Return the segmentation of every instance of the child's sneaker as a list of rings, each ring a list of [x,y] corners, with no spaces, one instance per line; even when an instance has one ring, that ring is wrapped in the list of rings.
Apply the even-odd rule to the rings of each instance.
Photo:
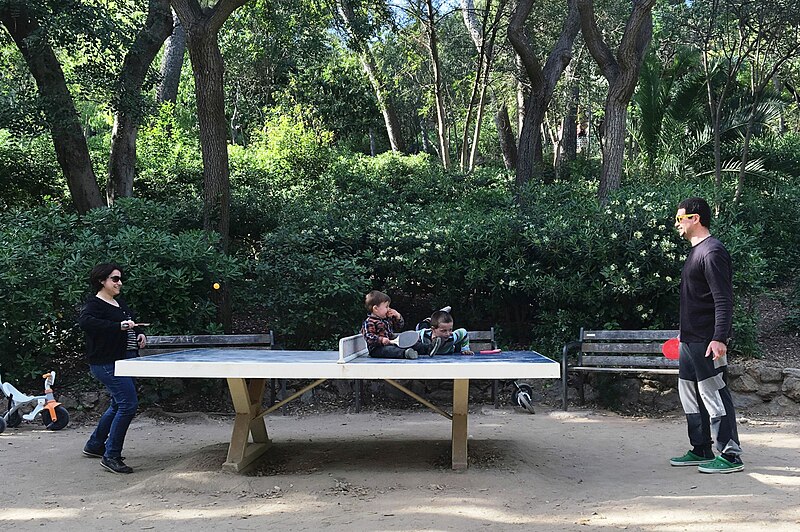
[[[733,461],[727,459],[722,456],[717,456],[715,460],[698,466],[698,471],[705,473],[730,473],[744,470],[744,466],[740,458],[735,457]]]
[[[441,348],[443,344],[442,338],[438,337],[437,337],[433,339],[433,340],[429,354],[430,358],[436,355]]]
[[[409,348],[405,350],[404,355],[406,359],[409,359],[414,360],[418,358],[418,352],[412,348]]]
[[[669,463],[673,466],[689,466],[705,464],[714,461],[713,455],[709,457],[704,457],[696,454],[690,450],[684,455],[680,457],[671,458]]]

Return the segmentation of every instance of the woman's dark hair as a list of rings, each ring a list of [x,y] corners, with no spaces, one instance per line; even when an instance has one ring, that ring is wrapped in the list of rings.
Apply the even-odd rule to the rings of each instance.
[[[115,270],[119,270],[121,276],[124,276],[124,271],[120,266],[114,263],[103,263],[95,266],[91,271],[89,275],[89,282],[91,289],[95,292],[99,292],[103,287],[103,283],[111,274]]]

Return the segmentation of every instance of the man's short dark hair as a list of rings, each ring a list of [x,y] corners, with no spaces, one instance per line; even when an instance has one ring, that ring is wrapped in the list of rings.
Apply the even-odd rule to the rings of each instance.
[[[691,197],[685,199],[679,203],[677,210],[684,209],[686,214],[695,214],[699,215],[701,225],[707,228],[710,228],[711,222],[711,209],[705,199],[698,197]]]
[[[453,323],[453,319],[451,313],[444,311],[440,310],[435,312],[431,315],[431,319],[430,323],[432,328],[438,329],[441,324],[446,323]]]
[[[111,274],[115,270],[119,270],[120,275],[124,277],[124,272],[122,268],[115,263],[103,263],[95,266],[91,271],[89,275],[89,282],[91,289],[98,293],[103,287],[103,283]]]
[[[377,306],[385,302],[391,303],[391,298],[386,294],[382,292],[377,290],[373,290],[368,293],[365,298],[365,306],[368,312],[372,312],[374,306]]]

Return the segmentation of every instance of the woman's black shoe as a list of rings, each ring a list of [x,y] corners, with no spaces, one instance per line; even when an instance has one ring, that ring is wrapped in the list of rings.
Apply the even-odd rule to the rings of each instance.
[[[101,465],[106,469],[114,473],[125,474],[133,473],[133,469],[129,466],[125,465],[121,458],[111,458],[103,457],[101,461]]]

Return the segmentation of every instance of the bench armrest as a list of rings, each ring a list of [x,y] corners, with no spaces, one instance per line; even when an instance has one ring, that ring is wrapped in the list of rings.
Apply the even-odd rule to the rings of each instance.
[[[562,351],[562,362],[566,362],[568,354],[575,351],[581,347],[581,341],[571,341],[564,345]]]

